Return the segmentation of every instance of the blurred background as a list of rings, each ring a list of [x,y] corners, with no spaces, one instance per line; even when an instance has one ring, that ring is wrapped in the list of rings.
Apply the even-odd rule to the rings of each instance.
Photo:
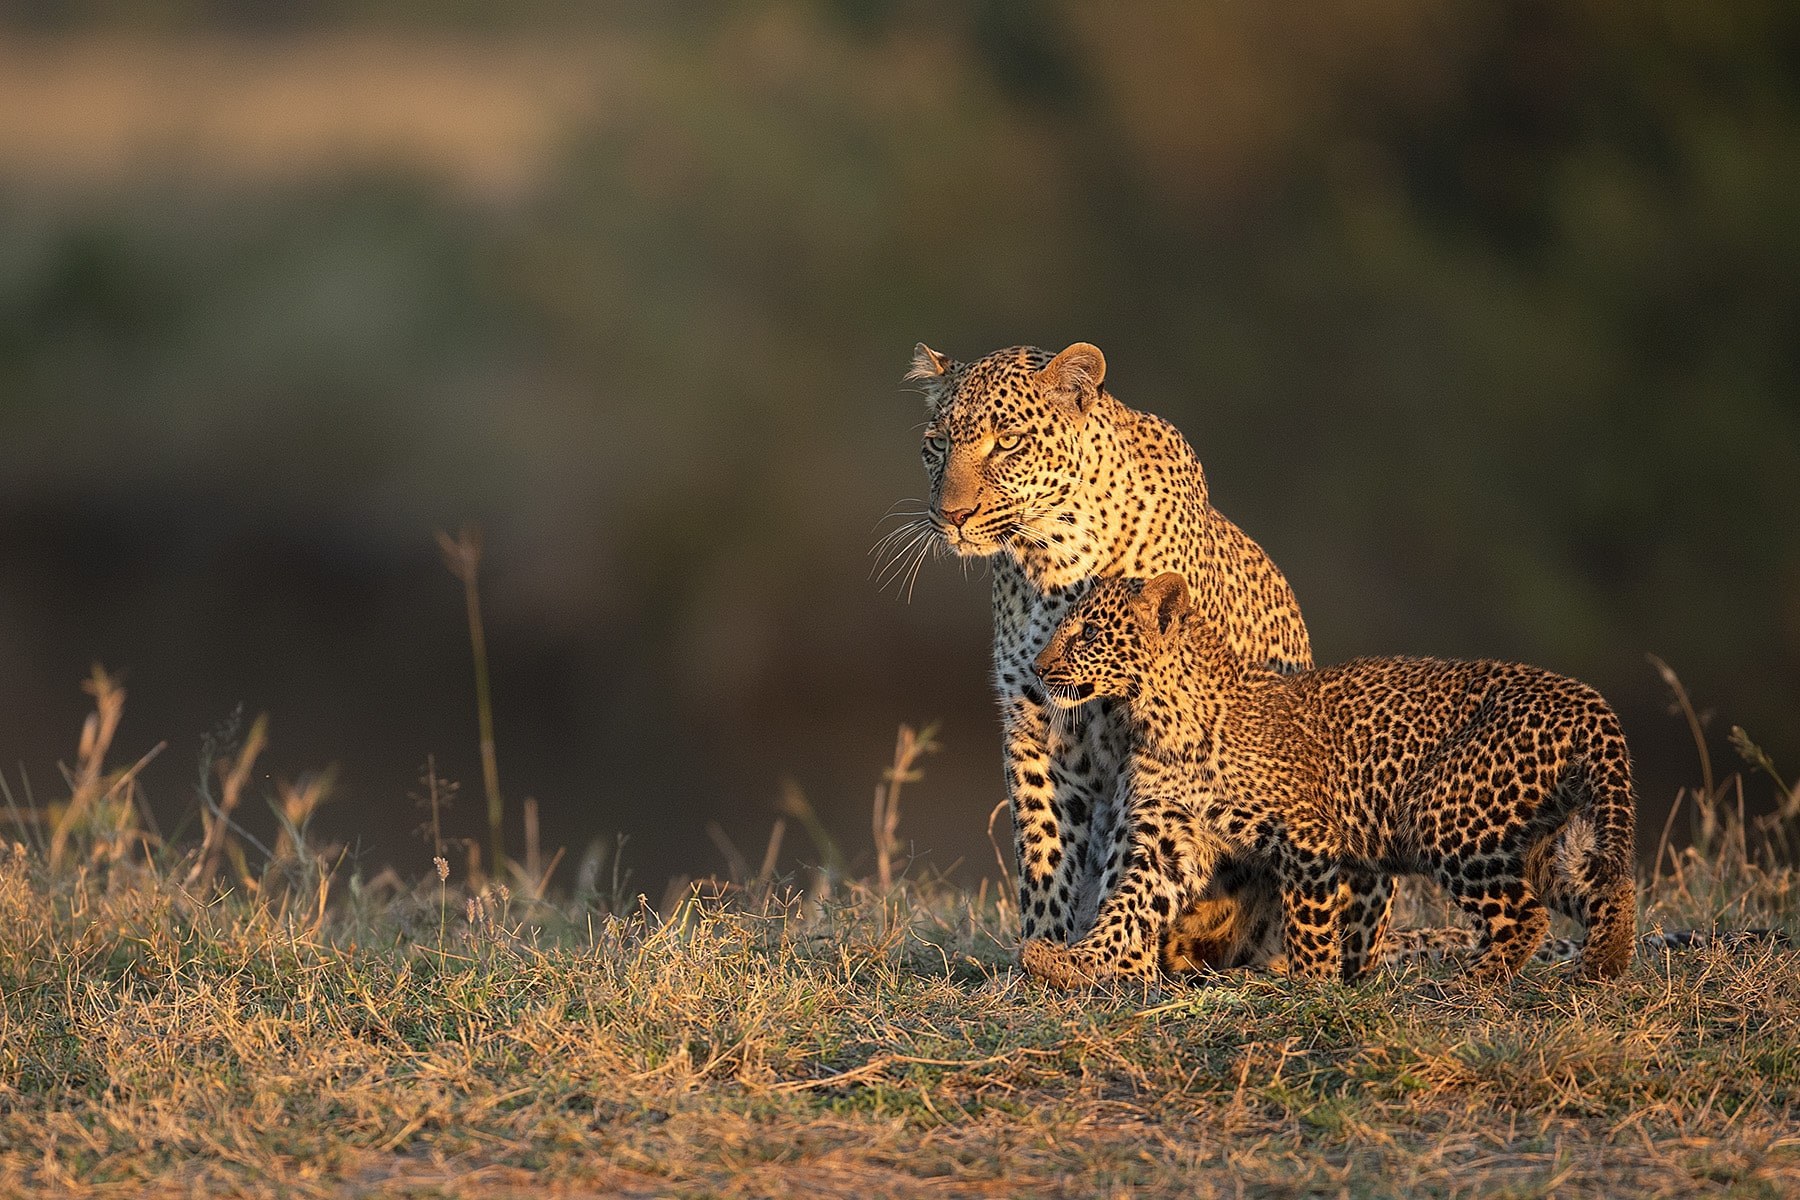
[[[1647,855],[1677,786],[1698,781],[1697,751],[1646,653],[1667,659],[1693,694],[1722,774],[1734,723],[1800,774],[1800,9],[1781,3],[1176,2],[1110,5],[994,0],[436,4],[405,0],[14,0],[0,16],[0,764],[50,793],[90,703],[77,686],[96,660],[126,676],[121,756],[170,742],[144,778],[166,828],[191,811],[200,738],[238,706],[271,714],[270,778],[340,766],[318,827],[375,866],[429,870],[410,793],[428,753],[464,790],[449,826],[481,836],[480,769],[463,598],[432,533],[479,521],[500,760],[516,854],[520,799],[539,800],[547,848],[628,834],[625,861],[654,899],[668,875],[724,869],[704,826],[714,820],[756,860],[789,777],[867,870],[870,796],[900,723],[938,721],[943,750],[904,796],[900,837],[964,880],[997,872],[984,823],[1002,793],[984,572],[927,562],[908,603],[868,578],[889,506],[922,493],[919,399],[899,383],[916,340],[963,359],[1012,343],[1101,345],[1117,396],[1176,421],[1207,464],[1215,499],[1291,576],[1322,662],[1392,652],[1521,658],[1590,680],[1619,707],[1639,761]],[[818,860],[794,830],[782,865]]]

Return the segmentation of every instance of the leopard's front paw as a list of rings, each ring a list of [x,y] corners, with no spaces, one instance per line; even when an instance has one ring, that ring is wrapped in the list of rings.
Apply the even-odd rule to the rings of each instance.
[[[1020,961],[1027,972],[1054,987],[1065,990],[1088,986],[1096,982],[1098,973],[1066,945],[1045,939],[1034,939],[1023,942],[1020,953]]]

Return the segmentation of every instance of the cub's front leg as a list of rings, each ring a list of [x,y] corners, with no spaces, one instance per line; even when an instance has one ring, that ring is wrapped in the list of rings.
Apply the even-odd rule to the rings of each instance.
[[[1022,957],[1027,969],[1059,987],[1102,979],[1152,980],[1157,977],[1161,945],[1166,931],[1186,898],[1204,884],[1217,857],[1216,847],[1193,836],[1188,806],[1162,802],[1129,802],[1121,816],[1121,831],[1103,884],[1107,889],[1094,928],[1067,950],[1067,965],[1028,946]]]
[[[1332,978],[1344,973],[1336,936],[1345,899],[1339,864],[1333,856],[1284,842],[1277,856],[1284,916],[1284,941],[1289,975],[1302,978]]]

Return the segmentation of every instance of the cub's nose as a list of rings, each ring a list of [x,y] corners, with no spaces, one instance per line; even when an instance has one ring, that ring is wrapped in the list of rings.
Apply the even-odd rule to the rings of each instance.
[[[975,512],[976,508],[970,507],[969,508],[949,509],[940,510],[942,517],[959,530]]]

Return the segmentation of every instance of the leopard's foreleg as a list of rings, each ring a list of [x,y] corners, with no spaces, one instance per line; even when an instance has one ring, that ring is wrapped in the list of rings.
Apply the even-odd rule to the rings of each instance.
[[[1004,743],[1009,799],[1013,821],[1021,942],[1041,937],[1060,942],[1069,940],[1081,886],[1081,874],[1091,853],[1086,844],[1093,815],[1090,804],[1058,787],[1062,772],[1054,759],[1049,709],[1036,694],[1011,697],[1004,707]],[[1080,719],[1071,714],[1061,717],[1064,724]]]

